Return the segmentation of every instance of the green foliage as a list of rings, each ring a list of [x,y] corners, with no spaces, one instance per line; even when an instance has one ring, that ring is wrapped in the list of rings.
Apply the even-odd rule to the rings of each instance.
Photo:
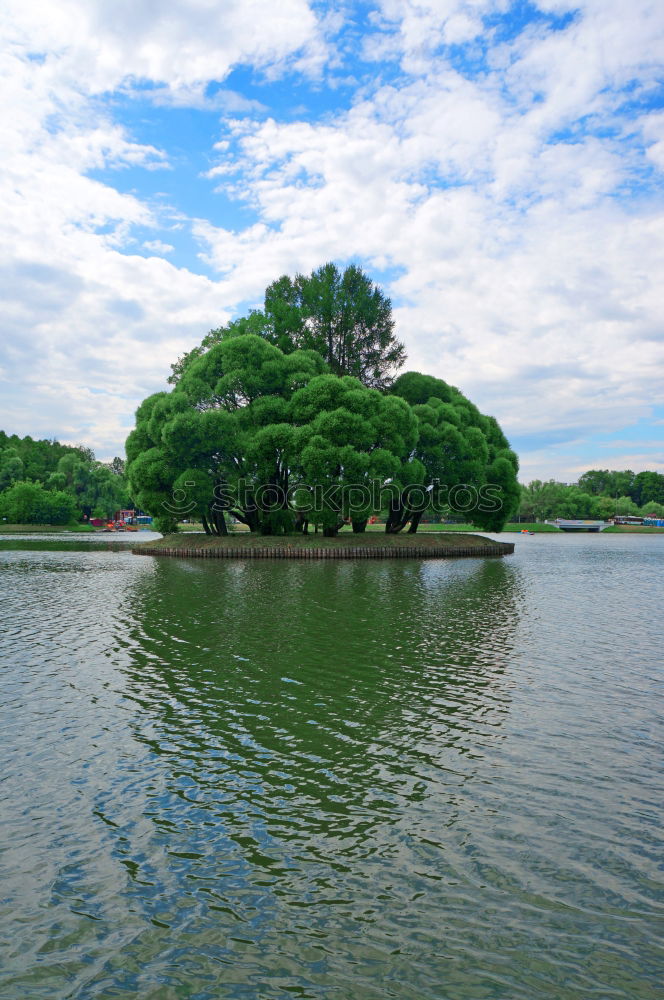
[[[94,461],[87,461],[74,454],[66,454],[58,463],[57,472],[50,475],[47,481],[48,485],[66,489],[76,500],[81,513],[89,517],[94,512],[104,511],[101,516],[108,517],[127,503],[128,499],[123,478],[106,465]]]
[[[291,418],[296,428],[294,438],[298,474],[307,486],[308,497],[302,497],[302,505],[311,506],[311,495],[321,497],[319,520],[325,533],[334,533],[351,514],[357,524],[364,522],[373,513],[380,511],[383,498],[373,488],[375,483],[401,482],[407,472],[407,464],[417,440],[417,419],[411,408],[402,400],[365,387],[356,378],[321,375],[313,379],[292,397]]]
[[[309,520],[321,525],[325,534],[333,534],[350,518],[355,531],[363,531],[369,516],[389,507],[388,532],[415,531],[423,512],[465,483],[464,511],[478,527],[499,531],[518,503],[517,459],[494,418],[485,416],[457,389],[429,376],[407,372],[392,385],[393,373],[403,364],[403,346],[396,340],[390,302],[357,266],[340,269],[329,263],[306,276],[282,277],[267,288],[264,309],[210,333],[174,365],[170,379],[173,391],[153,394],[138,407],[135,426],[126,443],[129,486],[136,501],[170,528],[185,516],[200,519],[208,533],[226,534],[225,513],[230,513],[256,533],[275,534],[306,529]]]
[[[518,461],[494,418],[483,415],[459,390],[439,379],[416,372],[407,372],[400,376],[393,385],[391,392],[409,402],[418,421],[418,439],[412,458],[422,471],[419,478],[414,468],[410,483],[420,483],[428,490],[434,509],[461,512],[477,527],[499,532],[519,504],[520,493],[517,479]],[[410,521],[410,531],[415,530],[424,509],[414,507],[411,500],[416,491],[407,491],[401,497],[398,505],[393,504],[388,519],[387,530],[400,530]]]
[[[314,506],[317,510],[315,519],[328,532],[336,531],[352,505],[361,520],[380,507],[380,496],[358,500],[359,492],[349,495],[349,487],[364,487],[368,493],[370,483],[399,477],[417,439],[416,417],[405,401],[365,387],[357,378],[326,375],[324,359],[310,350],[286,354],[262,338],[249,334],[223,338],[186,368],[172,393],[159,393],[143,402],[137,413],[136,427],[126,443],[132,489],[142,507],[161,516],[197,516],[213,533],[225,533],[224,508],[256,532],[271,534],[293,531],[296,520],[303,524]]]
[[[618,515],[627,516],[638,516],[640,512],[637,504],[628,496],[623,496],[616,499],[614,503],[614,513]]]
[[[553,513],[560,498],[562,485],[552,480],[545,482],[538,480],[533,480],[526,486],[522,486],[519,514],[520,518],[530,521],[542,521],[554,516]]]
[[[659,503],[664,503],[664,475],[653,471],[644,471],[637,474],[634,478],[634,482],[629,494],[635,503],[640,506],[652,501]]]
[[[259,311],[254,310],[247,316],[229,322],[226,326],[210,330],[201,343],[180,357],[171,367],[171,374],[167,380],[169,384],[174,385],[178,383],[184,372],[194,361],[201,357],[212,347],[229,337],[250,334],[262,336],[267,334],[268,322],[264,314]]]
[[[641,510],[641,515],[645,517],[653,517],[659,519],[664,518],[664,503],[658,503],[655,501],[650,501],[644,505]]]
[[[631,471],[623,472],[617,472],[609,470],[589,470],[580,476],[578,484],[580,489],[594,496],[609,496],[616,497],[622,494],[626,494],[634,479],[634,475]]]
[[[249,315],[209,332],[200,344],[179,358],[167,382],[176,386],[186,371],[212,348],[227,339],[251,334],[262,337],[285,354],[301,351],[314,351],[326,361],[330,371],[337,375],[352,375],[369,387],[385,389],[405,360],[404,346],[394,337],[394,325],[390,301],[359,267],[351,265],[342,272],[331,262],[306,275],[297,274],[294,279],[284,275],[266,289],[264,311],[253,310]]]
[[[557,508],[557,516],[566,519],[592,519],[596,518],[598,513],[594,499],[591,495],[587,493],[575,486],[569,486],[562,493]]]
[[[128,505],[129,501],[122,471],[123,462],[119,457],[107,465],[97,462],[92,451],[81,445],[74,447],[61,445],[58,441],[35,441],[29,437],[21,439],[14,435],[10,437],[0,431],[0,492],[12,485],[23,482],[44,486],[49,493],[66,493],[73,499],[75,506],[74,520],[90,515],[93,511],[102,512],[104,517],[112,516],[115,511]],[[37,523],[62,523],[42,521]]]
[[[76,520],[78,511],[75,499],[67,492],[60,490],[48,490],[40,483],[26,481],[17,482],[0,494],[0,517],[5,519],[10,523],[33,524],[69,524]]]
[[[638,508],[649,502],[664,503],[664,474],[648,470],[640,472],[636,475],[630,470],[621,471],[599,470],[589,470],[580,477],[578,485],[582,489],[592,494],[613,497],[614,499],[628,497]]]
[[[390,301],[359,267],[351,264],[341,273],[335,264],[327,263],[307,276],[299,274],[292,280],[287,276],[283,276],[267,288],[265,295],[266,336],[286,353],[299,349],[315,350],[325,359],[334,374],[355,376],[367,386],[385,389],[392,382],[393,372],[401,367],[405,359],[405,348],[395,337]]]
[[[290,421],[290,401],[296,392],[326,368],[322,359],[312,352],[298,351],[288,355],[255,334],[224,336],[185,368],[173,393],[159,393],[145,400],[137,412],[136,427],[127,440],[128,471],[134,494],[143,508],[160,517],[199,516],[208,530],[221,534],[226,532],[224,510],[229,510],[253,530],[270,533],[291,529],[294,516],[286,504],[274,504],[264,495],[267,487],[277,488],[285,494],[291,484],[291,465],[294,458],[294,429]]]
[[[79,460],[94,460],[94,456],[88,449],[81,445],[75,446],[64,445],[54,440],[35,440],[29,436],[23,438],[0,431],[0,468],[2,464],[2,457],[9,449],[14,457],[18,457],[23,464],[22,475],[18,478],[45,483],[49,473],[56,471],[58,461],[66,454],[75,454]]]
[[[519,515],[523,518],[538,521],[560,517],[566,519],[598,519],[609,515],[600,500],[577,486],[568,486],[551,480],[545,483],[535,479],[527,486],[522,487]],[[613,501],[610,506],[614,506]]]
[[[616,514],[616,501],[608,496],[601,495],[593,497],[593,506],[592,504],[593,517],[602,520],[607,520]]]
[[[6,448],[0,454],[0,490],[3,490],[24,477],[24,465],[15,448]]]
[[[660,478],[664,484],[664,476],[653,472],[646,472],[635,475],[631,471],[617,472],[606,470],[590,470],[580,477],[578,485],[569,485],[553,481],[543,482],[536,480],[521,488],[520,517],[538,520],[561,518],[572,519],[611,519],[614,515],[629,516],[660,516],[657,511],[664,510],[664,505],[653,499],[641,504],[639,499],[644,495],[659,494]],[[627,487],[629,491],[621,495],[614,492],[619,487]]]

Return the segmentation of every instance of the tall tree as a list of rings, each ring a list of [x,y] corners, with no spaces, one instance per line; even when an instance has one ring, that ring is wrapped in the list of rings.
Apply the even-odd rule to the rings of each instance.
[[[382,389],[388,388],[405,359],[405,346],[394,336],[394,323],[390,301],[359,266],[350,264],[342,273],[334,263],[328,263],[306,275],[298,274],[293,280],[284,275],[266,289],[264,314],[268,324],[266,336],[285,352],[301,348],[315,350],[323,356],[334,374],[355,376],[366,386]]]

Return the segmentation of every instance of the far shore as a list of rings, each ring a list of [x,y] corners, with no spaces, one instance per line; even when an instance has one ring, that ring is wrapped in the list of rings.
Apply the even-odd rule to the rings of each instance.
[[[484,529],[479,529],[468,523],[453,524],[441,523],[424,523],[419,526],[416,537],[420,537],[427,534],[443,532],[456,533],[476,533]],[[537,533],[551,533],[564,534],[554,525],[540,522],[520,523],[513,522],[505,524],[502,533],[520,533],[526,531]],[[664,533],[664,527],[621,525],[606,527],[602,533],[632,533]],[[179,528],[179,533],[203,532],[203,524],[195,523],[181,524]],[[385,536],[385,528],[384,524],[367,525],[365,534],[371,532],[372,534],[381,533]],[[249,532],[243,525],[233,525],[230,530],[232,534],[241,534]],[[350,537],[350,531],[342,528],[338,537]],[[323,537],[319,534],[313,537]]]
[[[442,533],[461,534],[475,533],[483,530],[466,523],[457,524],[431,523],[420,525],[416,535],[387,536],[382,524],[368,525],[365,533],[356,537],[349,530],[343,529],[337,537],[345,539],[354,538],[365,538],[369,532],[372,536],[380,533],[383,538],[406,537],[422,538],[427,535]],[[23,534],[35,534],[100,533],[104,530],[87,524],[66,525],[10,524],[0,524],[0,535]],[[551,533],[564,534],[553,524],[533,523],[507,523],[501,534],[530,532],[535,533]],[[603,529],[602,534],[615,533],[664,534],[664,527],[635,525],[613,525]],[[190,535],[205,532],[201,523],[186,523],[179,526],[178,534]],[[248,535],[248,530],[242,525],[230,526],[230,535],[236,536]],[[147,530],[152,531],[157,530],[148,525],[141,525],[139,531]],[[322,534],[313,532],[308,537],[322,539]]]

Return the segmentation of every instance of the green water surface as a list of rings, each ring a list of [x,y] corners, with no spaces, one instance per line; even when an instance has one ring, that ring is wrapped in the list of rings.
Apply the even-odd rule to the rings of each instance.
[[[4,946],[0,984],[1,1000],[114,998],[228,1000],[442,1000],[653,1000],[662,996],[662,832],[661,595],[664,537],[541,535],[518,541],[516,554],[501,560],[268,563],[136,558],[122,542],[0,541],[2,724],[0,759],[3,886],[0,897]]]

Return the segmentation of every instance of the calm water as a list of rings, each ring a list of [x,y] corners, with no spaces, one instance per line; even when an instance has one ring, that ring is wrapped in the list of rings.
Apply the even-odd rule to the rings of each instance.
[[[2,726],[0,758],[3,884],[1,895],[4,949],[0,987],[2,999],[282,1000],[443,1000],[654,1000],[661,997],[663,771],[661,698],[664,535],[518,536],[516,554],[503,560],[375,563],[214,563],[133,557],[122,541],[0,541]]]

